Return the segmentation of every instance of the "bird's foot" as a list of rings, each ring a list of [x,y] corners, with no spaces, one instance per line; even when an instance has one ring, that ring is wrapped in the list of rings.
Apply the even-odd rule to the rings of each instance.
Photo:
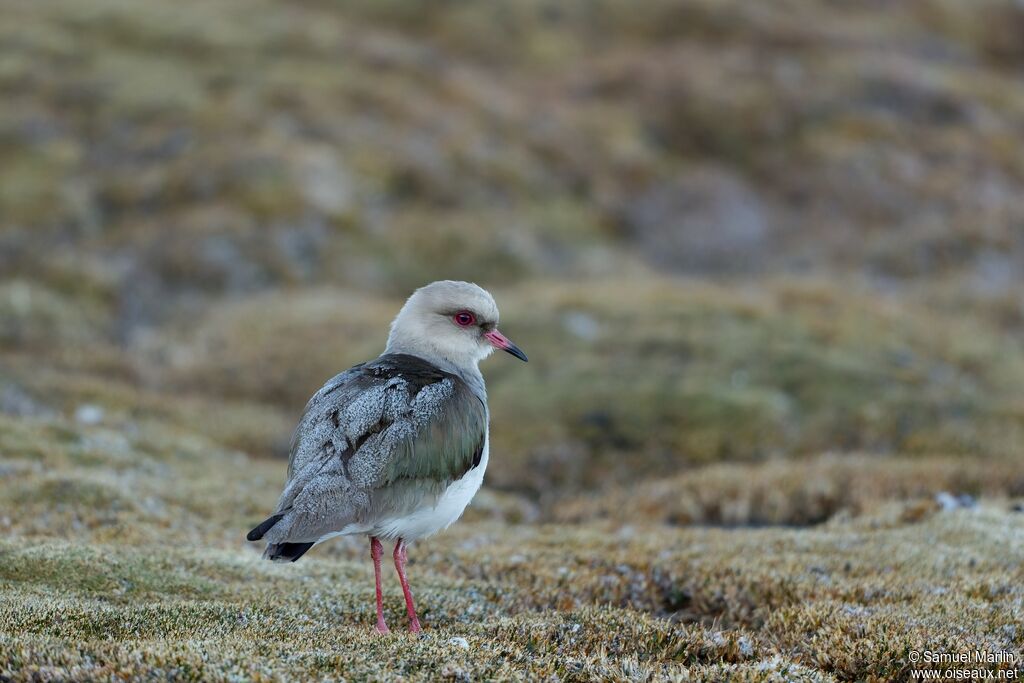
[[[378,622],[375,629],[378,634],[385,635],[390,633],[390,630],[386,623],[381,619]]]
[[[409,632],[418,634],[418,633],[422,632],[422,629],[418,619],[414,616],[410,622],[409,628]]]

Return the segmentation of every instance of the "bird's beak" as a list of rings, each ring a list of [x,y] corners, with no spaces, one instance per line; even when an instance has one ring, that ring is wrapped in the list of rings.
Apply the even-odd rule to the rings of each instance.
[[[505,351],[525,362],[529,361],[526,354],[516,345],[512,342],[499,331],[495,329],[484,334],[484,336],[491,344],[497,348]]]

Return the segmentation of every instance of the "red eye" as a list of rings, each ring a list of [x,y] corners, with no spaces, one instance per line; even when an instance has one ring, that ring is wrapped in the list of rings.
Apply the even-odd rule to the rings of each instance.
[[[474,315],[468,311],[460,311],[453,316],[453,320],[459,325],[464,327],[473,324],[476,320]]]

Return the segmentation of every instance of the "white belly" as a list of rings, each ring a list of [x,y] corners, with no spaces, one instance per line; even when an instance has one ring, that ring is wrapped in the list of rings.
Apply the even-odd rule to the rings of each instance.
[[[434,506],[421,508],[404,517],[380,519],[370,533],[382,538],[401,538],[409,541],[429,536],[445,529],[459,519],[481,485],[489,457],[489,435],[486,435],[479,465],[470,470],[463,478],[452,483],[440,497]]]

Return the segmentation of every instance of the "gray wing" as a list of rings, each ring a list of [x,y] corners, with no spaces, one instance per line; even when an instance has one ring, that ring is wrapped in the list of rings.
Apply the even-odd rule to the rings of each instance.
[[[487,414],[485,405],[459,377],[440,370],[418,357],[395,354],[355,367],[329,380],[309,401],[292,440],[287,483],[274,514],[280,518],[266,533],[267,542],[311,542],[351,525],[369,525],[381,515],[404,515],[438,496],[450,484],[478,465],[486,432]]]

